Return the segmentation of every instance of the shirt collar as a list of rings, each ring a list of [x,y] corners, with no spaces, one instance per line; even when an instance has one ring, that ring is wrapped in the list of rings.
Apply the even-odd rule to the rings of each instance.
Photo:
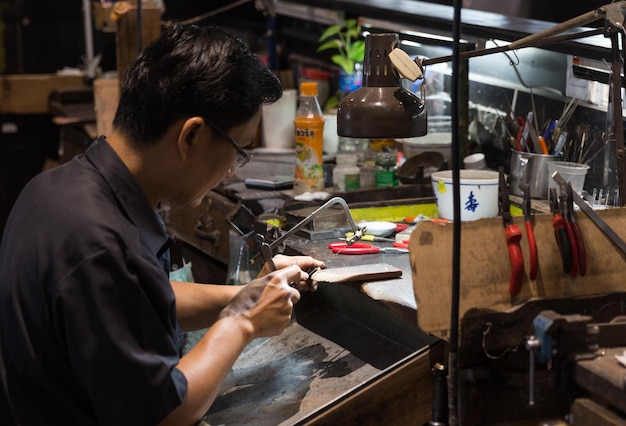
[[[135,178],[106,140],[105,136],[100,136],[86,149],[85,156],[101,174],[110,187],[119,204],[127,216],[139,230],[150,251],[157,255],[163,252],[165,247],[169,247],[170,240],[162,220],[155,209],[150,204],[145,194],[139,186]]]

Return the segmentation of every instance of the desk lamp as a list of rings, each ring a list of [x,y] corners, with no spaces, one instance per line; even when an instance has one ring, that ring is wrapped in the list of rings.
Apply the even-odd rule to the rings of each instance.
[[[358,138],[398,138],[418,136],[423,136],[427,133],[426,124],[426,109],[423,100],[415,94],[401,86],[399,74],[392,65],[389,55],[397,46],[399,42],[399,34],[389,33],[382,34],[367,34],[365,42],[365,51],[362,87],[344,97],[338,108],[337,135]]]

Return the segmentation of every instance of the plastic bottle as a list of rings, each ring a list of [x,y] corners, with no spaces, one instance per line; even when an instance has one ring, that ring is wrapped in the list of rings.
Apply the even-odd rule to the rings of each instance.
[[[323,137],[324,121],[320,105],[317,98],[318,91],[317,82],[302,82],[300,88],[300,96],[294,124],[295,130],[295,152],[296,156],[294,178],[294,192],[298,194],[306,192],[322,191],[325,187],[323,165]]]
[[[383,188],[397,185],[397,177],[396,173],[397,171],[396,154],[394,153],[381,152],[376,155],[376,171],[375,184],[376,188]]]
[[[358,190],[360,187],[360,169],[357,164],[357,156],[350,154],[338,154],[336,157],[336,165],[333,171],[333,185],[335,189],[342,192],[347,191]]]

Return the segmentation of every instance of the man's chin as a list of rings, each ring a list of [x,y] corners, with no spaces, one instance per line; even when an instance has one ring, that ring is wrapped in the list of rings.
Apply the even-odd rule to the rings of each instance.
[[[185,203],[180,206],[181,209],[193,209],[199,206],[201,203],[204,197],[200,197],[189,201]]]

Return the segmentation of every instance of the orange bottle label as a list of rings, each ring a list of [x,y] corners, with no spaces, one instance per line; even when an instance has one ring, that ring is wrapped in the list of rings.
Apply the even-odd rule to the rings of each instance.
[[[308,191],[321,191],[325,188],[323,168],[323,139],[324,121],[322,117],[315,116],[313,117],[297,117],[295,120],[295,152],[296,156],[294,178],[294,192],[301,193]]]

